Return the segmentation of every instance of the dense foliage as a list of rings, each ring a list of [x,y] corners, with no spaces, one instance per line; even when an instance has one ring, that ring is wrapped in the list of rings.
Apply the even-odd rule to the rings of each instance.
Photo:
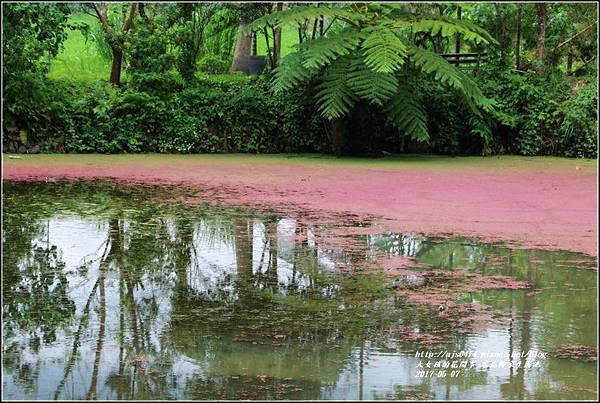
[[[13,3],[3,6],[3,113],[3,146],[5,151],[114,152],[341,152],[337,142],[342,132],[345,153],[379,155],[382,151],[488,155],[504,153],[582,157],[597,157],[596,25],[591,4],[502,4],[498,3],[377,5],[371,4],[286,5],[283,9],[274,3],[252,4],[187,3],[85,4]],[[112,66],[104,81],[81,80],[76,77],[49,78],[48,69],[70,35],[83,35]],[[251,79],[243,74],[227,74],[239,50],[255,54],[258,43],[271,62],[263,75]],[[439,55],[445,52],[486,52],[489,59],[478,65],[453,66]],[[287,51],[279,62],[274,40],[287,29]],[[73,15],[88,15],[93,23],[74,23]],[[246,34],[251,40],[249,50],[240,42]]]
[[[11,140],[27,145],[38,145],[40,151],[120,153],[125,152],[172,152],[177,153],[236,152],[253,153],[276,152],[322,152],[326,150],[320,138],[319,120],[303,99],[302,94],[291,94],[281,97],[273,97],[265,80],[260,79],[229,81],[199,80],[191,86],[171,79],[170,86],[161,85],[148,92],[134,87],[117,88],[105,83],[88,84],[74,81],[54,80],[30,80],[23,86],[36,92],[38,108],[32,108],[29,101],[11,103],[10,119],[16,119],[5,137],[5,146],[15,147]]]
[[[257,20],[246,29],[250,30],[295,23],[322,15],[346,22],[342,30],[301,44],[297,50],[284,58],[274,77],[274,89],[281,92],[293,89],[296,84],[312,80],[316,81],[316,102],[323,117],[331,120],[347,116],[360,101],[380,107],[391,123],[415,140],[425,142],[430,138],[427,126],[427,117],[415,87],[418,82],[415,77],[438,81],[462,96],[464,102],[472,107],[474,113],[480,114],[479,109],[493,111],[493,102],[484,96],[473,80],[438,54],[419,44],[416,39],[421,34],[447,37],[459,34],[475,44],[488,44],[494,41],[487,32],[472,24],[447,17],[413,13],[397,4],[369,5],[360,10],[351,4],[345,7],[338,5],[327,5],[322,7],[302,6],[274,13]]]

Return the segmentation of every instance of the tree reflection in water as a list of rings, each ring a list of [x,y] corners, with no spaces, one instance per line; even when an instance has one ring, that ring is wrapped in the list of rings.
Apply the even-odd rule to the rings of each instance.
[[[318,224],[276,215],[215,207],[164,204],[172,194],[169,190],[127,188],[97,184],[26,185],[6,184],[3,244],[11,246],[3,254],[4,372],[11,380],[4,386],[21,397],[38,396],[57,399],[240,398],[411,398],[418,396],[455,399],[460,391],[483,390],[480,396],[505,399],[560,396],[589,396],[580,391],[566,394],[537,379],[528,378],[523,369],[507,372],[500,386],[482,369],[458,379],[415,379],[415,342],[404,339],[398,325],[430,332],[444,327],[443,320],[406,305],[387,288],[384,276],[360,271],[361,265],[381,254],[412,256],[419,262],[450,270],[459,266],[480,273],[501,273],[529,281],[545,293],[533,294],[520,290],[471,293],[464,298],[512,313],[515,320],[511,329],[485,337],[456,334],[445,348],[468,349],[496,338],[499,349],[522,351],[570,342],[595,343],[595,322],[572,313],[593,310],[596,289],[589,287],[596,274],[582,269],[568,274],[570,283],[588,290],[571,303],[571,312],[557,303],[557,296],[565,292],[565,272],[554,267],[582,257],[576,255],[512,250],[501,246],[476,244],[464,240],[448,241],[394,233],[359,237],[361,246],[328,245]],[[568,382],[569,374],[560,370],[562,364],[551,361],[543,369],[557,384]],[[386,367],[387,384],[377,386],[380,376],[369,360]],[[570,373],[590,373],[587,364],[569,364]],[[580,377],[578,384],[582,389],[593,379]],[[567,334],[556,330],[562,326],[571,330]],[[551,308],[553,315],[547,316],[542,310]]]

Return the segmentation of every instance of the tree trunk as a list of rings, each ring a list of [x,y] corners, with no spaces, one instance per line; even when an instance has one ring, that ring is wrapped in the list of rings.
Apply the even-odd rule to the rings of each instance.
[[[515,67],[517,70],[521,70],[520,52],[521,38],[521,21],[522,5],[517,3],[516,27],[515,48]]]
[[[435,51],[435,53],[443,53],[444,49],[443,48],[443,38],[442,36],[441,31],[439,33],[432,37],[433,46]],[[440,16],[443,16],[445,6],[440,4],[437,4],[438,11]]]
[[[547,8],[545,3],[536,3],[537,17],[537,28],[538,32],[537,51],[537,55],[540,65],[538,69],[538,73],[543,76],[544,72],[545,63],[546,55],[546,37],[547,15]]]
[[[258,34],[256,31],[252,33],[252,43],[251,56],[256,56],[257,54],[257,44]]]
[[[111,70],[110,83],[114,85],[120,85],[121,70],[123,57],[123,50],[120,48],[112,48],[112,63]]]
[[[274,67],[280,66],[279,65],[279,64],[281,57],[281,28],[277,26],[274,31],[273,57],[273,63]]]
[[[268,236],[269,244],[269,256],[270,254],[268,269],[268,276],[267,280],[269,285],[273,290],[277,290],[278,280],[278,243],[277,220],[273,219],[266,223],[265,222],[266,232],[266,236]]]
[[[233,223],[235,252],[237,273],[237,289],[239,297],[239,301],[242,306],[252,302],[252,296],[248,292],[248,288],[252,283],[253,277],[253,224],[251,220],[239,218],[241,219],[235,219]]]
[[[569,51],[567,55],[566,68],[567,75],[571,75],[572,73],[573,59],[573,55],[572,51]]]
[[[241,63],[242,59],[250,57],[251,48],[252,44],[252,39],[250,34],[246,35],[242,35],[241,31],[245,28],[246,24],[240,24],[239,29],[238,38],[236,44],[235,50],[234,57],[232,62],[231,71],[242,71],[246,72],[244,68],[242,68]]]
[[[459,34],[457,34],[456,39],[456,44],[455,49],[456,53],[460,53],[461,49],[461,35]],[[462,19],[462,8],[459,6],[457,6],[457,19],[460,20]]]
[[[271,69],[275,68],[274,56],[273,55],[270,47],[269,40],[268,30],[267,27],[262,28],[264,32],[265,43],[267,50],[267,55],[269,64],[271,68]]]
[[[344,148],[344,120],[341,118],[337,118],[332,121],[332,136],[331,140],[332,144],[332,150],[335,155],[340,156],[343,154]]]
[[[273,64],[276,68],[279,64],[281,56],[281,27],[277,27],[274,31],[273,57]],[[277,3],[276,10],[281,11],[283,7],[283,3]]]

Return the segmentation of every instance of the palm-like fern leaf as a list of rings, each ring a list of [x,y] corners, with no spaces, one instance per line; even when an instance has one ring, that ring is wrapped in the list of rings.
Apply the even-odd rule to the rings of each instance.
[[[360,57],[351,62],[347,79],[347,84],[354,93],[361,98],[370,102],[381,106],[386,101],[395,94],[398,88],[397,80],[393,73],[382,73],[371,70],[363,61]]]
[[[274,70],[273,83],[273,89],[275,92],[279,92],[291,89],[301,82],[309,80],[318,71],[315,69],[307,68],[302,64],[303,56],[301,52],[293,52],[282,58],[279,66]]]
[[[458,90],[475,102],[477,104],[483,106],[489,106],[489,101],[483,94],[475,82],[465,74],[453,66],[443,58],[437,54],[423,48],[412,46],[409,51],[410,56],[416,67],[426,73],[433,74],[435,79],[452,87]]]
[[[376,25],[362,30],[367,34],[362,46],[365,63],[372,69],[377,72],[388,73],[398,70],[403,63],[407,52],[407,47],[393,31],[384,26]]]
[[[350,61],[345,57],[341,57],[333,61],[324,71],[321,82],[316,88],[317,92],[316,97],[318,108],[322,116],[330,120],[344,116],[352,109],[356,100],[356,97],[348,85],[348,74]]]
[[[399,128],[416,141],[425,142],[429,140],[429,135],[427,127],[427,117],[425,112],[415,93],[410,86],[405,83],[400,85],[396,93],[387,104],[384,109],[392,124]]]
[[[441,16],[405,14],[402,9],[395,6],[378,13],[360,13],[351,11],[347,6],[326,6],[321,7],[305,6],[293,7],[261,18],[246,27],[245,34],[269,26],[304,23],[309,20],[322,16],[343,21],[338,27],[343,31],[330,30],[325,37],[309,40],[298,46],[297,51],[282,59],[279,67],[274,71],[273,88],[277,91],[289,90],[299,83],[319,76],[319,83],[316,87],[316,102],[321,115],[328,119],[340,118],[349,113],[359,98],[383,107],[391,122],[416,141],[427,141],[429,137],[427,126],[427,116],[418,96],[405,78],[397,78],[407,59],[421,72],[433,75],[434,79],[455,89],[464,95],[464,102],[478,115],[481,109],[494,113],[494,101],[485,97],[474,81],[439,55],[423,48],[408,45],[403,38],[407,32],[424,32],[445,37],[460,35],[466,40],[478,44],[494,43],[493,38],[484,30],[466,21],[459,21]]]
[[[303,43],[300,47],[304,57],[303,63],[306,68],[318,68],[326,64],[337,57],[350,54],[355,49],[356,49],[365,35],[360,31],[353,29],[347,29],[347,30],[335,36],[329,37],[323,37]]]
[[[365,18],[363,14],[353,12],[346,9],[332,6],[323,7],[307,6],[297,6],[284,10],[275,12],[257,19],[245,27],[242,33],[247,34],[253,31],[258,31],[265,27],[274,27],[289,24],[295,25],[299,23],[303,23],[307,20],[318,18],[322,16],[338,19],[352,24]]]
[[[451,37],[460,34],[464,40],[473,42],[477,44],[481,44],[496,43],[495,39],[488,33],[484,30],[473,24],[468,21],[448,18],[444,16],[428,15],[423,16],[415,15],[411,15],[400,21],[392,23],[391,26],[400,28],[407,27],[411,29],[413,33],[422,32],[426,32],[432,35],[440,34],[444,37]]]

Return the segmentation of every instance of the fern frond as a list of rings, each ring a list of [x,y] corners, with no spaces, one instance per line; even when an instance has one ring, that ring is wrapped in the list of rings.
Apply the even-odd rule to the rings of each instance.
[[[307,68],[319,68],[325,65],[339,56],[347,55],[356,49],[365,35],[360,31],[349,29],[335,36],[329,37],[323,37],[308,41],[303,43],[300,47],[304,57],[303,65]]]
[[[425,142],[429,140],[429,135],[427,127],[427,116],[421,104],[417,98],[415,93],[409,85],[404,83],[399,86],[395,96],[391,98],[385,107],[384,110],[393,125],[397,127],[416,141]]]
[[[435,79],[456,89],[471,99],[477,104],[483,107],[490,107],[490,100],[485,97],[475,82],[465,74],[453,66],[447,61],[439,55],[423,48],[412,46],[409,51],[411,59],[417,68],[428,74],[433,74]]]
[[[281,59],[280,64],[274,71],[273,81],[272,79],[273,89],[276,92],[280,92],[292,89],[301,82],[309,80],[317,71],[317,69],[306,68],[302,63],[303,57],[302,52],[294,52],[287,55]]]
[[[498,43],[487,31],[468,21],[449,18],[444,16],[428,15],[411,15],[404,17],[402,21],[394,23],[391,25],[400,28],[409,27],[413,33],[424,32],[431,34],[433,36],[440,34],[444,37],[452,37],[458,34],[462,36],[464,40],[473,42],[477,44],[483,44]]]
[[[253,31],[257,31],[261,30],[265,27],[275,27],[288,24],[295,25],[299,23],[303,23],[307,20],[311,20],[322,16],[330,18],[335,18],[353,24],[365,18],[364,15],[350,11],[345,8],[339,8],[332,5],[322,6],[323,7],[307,6],[297,6],[280,11],[275,12],[259,18],[246,26],[242,32],[245,35]]]
[[[359,57],[351,63],[347,79],[347,85],[357,96],[374,104],[381,105],[397,92],[398,87],[397,80],[393,73],[382,73],[371,70]]]
[[[333,61],[324,71],[321,82],[316,88],[317,92],[315,95],[318,107],[321,115],[330,120],[344,116],[352,109],[357,98],[349,87],[347,80],[349,60],[345,57],[341,57]]]
[[[407,47],[393,31],[384,26],[376,25],[363,30],[367,35],[362,45],[365,63],[372,69],[377,72],[388,73],[398,70],[403,63],[407,53]]]

